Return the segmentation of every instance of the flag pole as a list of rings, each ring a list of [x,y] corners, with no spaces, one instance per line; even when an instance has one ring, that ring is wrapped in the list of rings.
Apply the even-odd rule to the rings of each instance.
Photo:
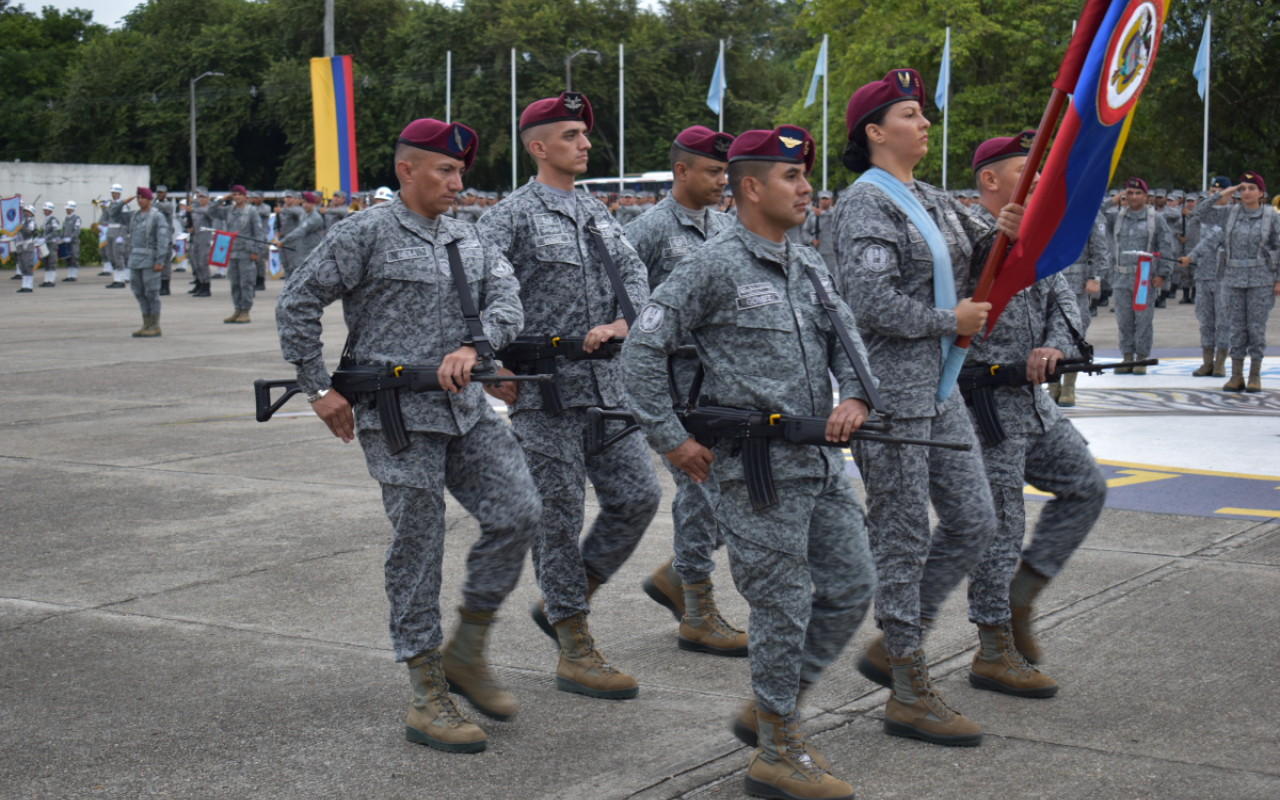
[[[618,46],[619,58],[619,153],[618,158],[619,180],[619,195],[624,191],[625,175],[624,161],[625,151],[625,98],[624,71],[624,45],[621,41]]]
[[[511,52],[511,126],[512,160],[511,166],[512,182],[512,191],[517,190],[517,169],[519,145],[518,139],[517,122],[516,77],[516,50],[512,47]]]
[[[823,162],[822,183],[822,191],[828,191],[828,147],[827,143],[828,129],[828,101],[829,67],[828,35],[824,34],[823,45],[823,108],[822,141]]]
[[[1205,68],[1204,122],[1203,127],[1203,157],[1202,192],[1208,192],[1208,169],[1210,98],[1211,58],[1207,58]],[[1205,38],[1206,48],[1211,48],[1211,11],[1206,16]]]
[[[450,49],[446,54],[446,118],[445,120],[446,124],[451,123],[451,76],[452,70],[451,66],[452,60],[452,54]]]
[[[946,32],[944,50],[947,62],[943,68],[946,74],[946,82],[943,88],[945,102],[943,108],[944,116],[942,160],[942,188],[945,192],[947,188],[948,144],[949,120],[949,97],[950,74],[949,66],[950,56],[949,46],[950,40],[950,27],[947,25]]]
[[[719,114],[718,131],[724,132],[724,87],[725,83],[724,42],[722,38],[719,43],[719,69],[717,70],[718,78],[717,86]]]
[[[1066,104],[1067,92],[1055,88],[1052,93],[1013,195],[1009,203],[1024,205],[1034,179],[1039,171],[1050,138]],[[1001,230],[997,236],[988,255],[972,298],[974,302],[986,302],[1009,244],[1009,237]],[[955,347],[963,349],[969,346],[972,336],[958,336],[955,342]]]

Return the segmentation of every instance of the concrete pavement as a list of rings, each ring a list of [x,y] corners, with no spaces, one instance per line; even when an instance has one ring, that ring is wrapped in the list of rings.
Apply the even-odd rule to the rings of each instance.
[[[26,295],[0,294],[0,520],[0,797],[391,798],[739,798],[748,753],[727,730],[728,719],[749,692],[747,664],[677,651],[675,622],[643,594],[639,581],[670,552],[671,514],[661,513],[633,559],[598,596],[591,624],[606,657],[642,682],[636,701],[598,701],[554,690],[555,649],[526,616],[536,591],[528,568],[491,641],[496,671],[523,705],[508,724],[482,720],[491,742],[479,756],[448,755],[403,741],[402,724],[409,693],[404,669],[391,661],[380,561],[391,532],[357,446],[340,444],[313,418],[302,415],[259,424],[252,420],[252,379],[291,374],[278,355],[271,307],[281,285],[271,281],[248,326],[221,324],[231,309],[225,281],[213,281],[214,299],[187,298],[181,273],[164,305],[160,340],[131,339],[139,320],[134,297],[91,278]],[[1280,796],[1280,684],[1274,665],[1280,653],[1280,524],[1264,517],[1107,508],[1092,538],[1041,600],[1047,671],[1064,685],[1056,699],[1022,700],[971,689],[964,676],[977,639],[965,616],[963,589],[950,601],[927,647],[947,698],[988,732],[981,748],[955,750],[886,737],[880,727],[886,693],[857,674],[851,649],[807,699],[805,729],[862,797],[1269,798]],[[443,607],[454,606],[475,523],[450,502]],[[1157,311],[1157,345],[1195,347],[1190,306]],[[1280,417],[1266,413],[1245,442],[1252,463],[1266,463]],[[1230,502],[1270,509],[1280,483],[1258,479]],[[747,621],[720,554],[720,603],[731,621]],[[337,308],[326,315],[328,352],[335,359],[344,334]],[[1114,325],[1104,309],[1091,332],[1099,348],[1114,347]],[[1228,417],[1169,415],[1167,425],[1211,426]],[[852,645],[863,648],[874,633],[868,624]],[[1029,526],[1041,506],[1028,503]],[[1123,447],[1123,428],[1108,443]]]

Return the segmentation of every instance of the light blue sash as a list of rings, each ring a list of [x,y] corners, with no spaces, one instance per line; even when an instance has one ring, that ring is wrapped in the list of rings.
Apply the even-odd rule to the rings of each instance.
[[[858,178],[855,183],[868,183],[877,187],[902,210],[923,236],[932,256],[935,308],[952,310],[957,302],[952,262],[945,238],[933,219],[912,192],[898,180],[883,169],[872,167]],[[968,351],[954,346],[956,335],[941,336],[941,356],[943,369],[936,395],[938,403],[944,402],[950,395]]]

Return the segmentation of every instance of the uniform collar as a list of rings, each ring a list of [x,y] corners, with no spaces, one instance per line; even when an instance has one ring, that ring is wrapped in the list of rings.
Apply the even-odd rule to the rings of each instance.
[[[437,218],[439,224],[435,231],[431,231],[420,222],[417,214],[409,210],[403,203],[398,194],[393,200],[386,204],[402,226],[418,236],[436,245],[444,245],[450,242],[464,238],[466,230],[459,223],[443,214]],[[376,207],[366,211],[377,211]]]
[[[790,242],[785,237],[782,243],[785,247],[784,255],[785,261],[780,260],[777,254],[760,245],[751,232],[746,229],[739,220],[735,219],[733,229],[739,239],[747,250],[758,259],[782,267],[784,270],[794,256],[795,252]]]
[[[540,182],[535,177],[531,177],[528,184],[533,192],[540,200],[546,208],[569,216],[563,206],[564,201],[568,198],[550,191],[548,187]],[[575,205],[575,211],[580,207],[585,198],[590,196],[582,189],[575,186],[572,199]]]

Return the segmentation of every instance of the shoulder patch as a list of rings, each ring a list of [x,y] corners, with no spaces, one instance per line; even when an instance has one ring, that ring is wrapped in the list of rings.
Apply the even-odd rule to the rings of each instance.
[[[499,258],[490,271],[490,274],[495,277],[502,278],[509,277],[514,275],[514,270],[510,263],[504,258]]]
[[[883,245],[875,244],[866,248],[863,253],[862,258],[863,264],[870,270],[874,272],[883,272],[888,268],[889,260],[889,254],[887,250]]]
[[[639,330],[646,333],[652,333],[658,330],[662,326],[665,316],[665,309],[661,306],[657,304],[651,303],[644,308],[640,314],[637,323]]]

